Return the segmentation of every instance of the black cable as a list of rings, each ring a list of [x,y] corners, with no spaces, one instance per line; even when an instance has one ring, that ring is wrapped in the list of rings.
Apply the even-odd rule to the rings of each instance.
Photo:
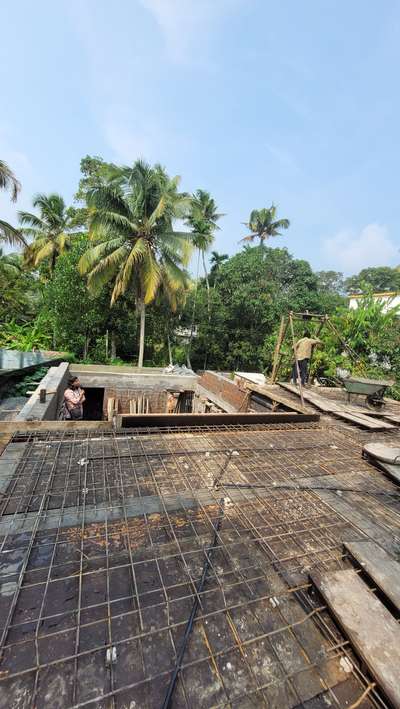
[[[214,479],[213,483],[213,487],[216,488],[219,486],[220,481],[226,470],[233,454],[233,450],[231,448],[228,453],[227,457],[221,468],[219,475]]]
[[[222,509],[222,513],[217,522],[211,543],[204,552],[206,557],[203,566],[202,574],[196,588],[196,596],[194,600],[191,612],[185,628],[185,631],[181,646],[177,657],[175,667],[162,705],[162,709],[170,709],[172,699],[178,677],[181,667],[188,642],[193,626],[196,614],[200,603],[199,599],[199,595],[203,590],[206,580],[209,568],[211,564],[211,555],[216,546],[219,533],[224,513],[224,499],[222,498],[220,502]]]

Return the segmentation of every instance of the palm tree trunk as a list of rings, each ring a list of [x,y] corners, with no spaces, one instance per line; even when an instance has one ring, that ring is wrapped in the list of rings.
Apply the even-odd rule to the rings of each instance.
[[[200,250],[198,250],[197,267],[196,279],[195,284],[195,290],[194,294],[192,316],[190,337],[186,354],[188,368],[191,369],[191,363],[190,358],[191,348],[194,330],[194,325],[196,305],[197,295],[197,291],[199,274],[199,270]]]
[[[173,365],[172,356],[172,351],[170,338],[169,333],[169,329],[167,332],[167,339],[169,358],[169,364]]]
[[[202,260],[205,277],[206,284],[207,290],[207,301],[208,317],[210,321],[210,287],[209,283],[207,270],[205,260],[205,253],[203,249],[202,254]]]
[[[117,355],[116,350],[116,342],[115,333],[113,330],[111,333],[111,359],[115,359]]]
[[[140,299],[138,305],[140,316],[140,329],[139,348],[138,367],[143,367],[144,349],[145,327],[145,304],[143,300],[144,299]]]
[[[84,349],[83,358],[86,359],[88,355],[90,342],[91,339],[89,335],[87,333],[85,336],[84,345]]]

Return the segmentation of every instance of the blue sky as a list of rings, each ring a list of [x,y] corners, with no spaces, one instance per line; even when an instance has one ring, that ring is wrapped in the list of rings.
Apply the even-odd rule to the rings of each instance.
[[[8,161],[24,185],[17,208],[28,209],[34,192],[58,191],[70,202],[78,182],[80,158],[87,154],[102,155],[105,159],[127,163],[140,156],[163,163],[170,173],[182,175],[182,188],[191,192],[199,187],[210,191],[225,215],[214,248],[234,254],[251,209],[277,203],[280,215],[291,219],[291,228],[274,245],[285,245],[298,258],[307,258],[315,269],[338,269],[350,274],[366,266],[400,264],[399,133],[400,4],[395,0],[376,3],[357,0],[280,0],[128,0],[56,0],[21,0],[1,5],[0,84],[0,157]],[[14,220],[15,208],[1,195],[1,217]]]

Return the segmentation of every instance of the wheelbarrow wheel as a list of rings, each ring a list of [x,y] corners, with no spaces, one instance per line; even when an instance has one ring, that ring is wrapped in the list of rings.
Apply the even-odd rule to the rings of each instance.
[[[372,395],[368,395],[366,398],[366,403],[367,407],[371,410],[380,411],[384,409],[385,405],[383,398],[377,397]]]

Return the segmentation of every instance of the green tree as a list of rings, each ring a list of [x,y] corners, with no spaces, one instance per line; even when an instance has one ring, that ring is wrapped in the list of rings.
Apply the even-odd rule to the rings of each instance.
[[[208,275],[205,260],[205,255],[214,241],[214,233],[219,227],[217,222],[223,215],[218,213],[218,209],[214,200],[207,191],[198,189],[192,196],[189,214],[187,220],[187,224],[191,227],[193,235],[193,243],[202,257],[203,268],[208,292],[209,292],[209,286]]]
[[[57,259],[53,277],[45,286],[45,308],[52,322],[59,349],[67,350],[80,358],[89,358],[103,362],[116,355],[115,349],[119,344],[125,355],[129,353],[129,349],[133,344],[133,339],[127,333],[128,323],[131,330],[134,324],[129,317],[129,309],[124,297],[114,307],[110,309],[110,286],[104,286],[98,294],[94,295],[87,288],[86,280],[78,275],[78,264],[80,259],[90,246],[86,235],[76,235],[70,248]],[[109,343],[107,354],[107,332]]]
[[[241,252],[228,259],[220,268],[217,282],[211,291],[212,323],[209,322],[207,308],[207,290],[205,284],[200,284],[197,297],[196,335],[193,339],[192,364],[196,367],[203,367],[206,360],[208,366],[222,370],[243,368],[258,371],[270,366],[277,329],[281,316],[290,310],[318,312],[319,296],[318,281],[309,264],[305,261],[293,259],[286,249],[250,247],[246,246]],[[190,291],[182,319],[182,326],[189,326],[191,318],[194,293]]]
[[[281,229],[288,229],[290,225],[290,221],[285,218],[281,219],[277,219],[277,208],[273,203],[270,208],[263,208],[259,210],[252,210],[248,223],[244,223],[247,228],[252,232],[243,238],[242,241],[253,242],[255,238],[259,238],[260,242],[260,246],[264,246],[264,241],[272,237],[281,235]]]
[[[87,204],[87,196],[89,191],[96,187],[102,186],[106,181],[107,171],[111,168],[111,164],[105,162],[100,156],[90,156],[88,155],[81,159],[80,165],[81,177],[77,191],[74,196],[74,201],[78,206],[70,207],[68,211],[73,225],[82,229],[88,228],[88,222],[89,212]]]
[[[2,160],[0,160],[0,190],[10,191],[11,201],[15,202],[17,200],[18,194],[21,188],[20,184],[16,177],[8,165]],[[7,243],[13,246],[25,246],[25,241],[20,232],[7,222],[0,219],[0,242]]]
[[[91,238],[94,244],[80,259],[80,272],[88,275],[88,286],[94,293],[110,281],[113,285],[111,304],[115,303],[119,297],[131,291],[134,295],[140,317],[140,331],[138,364],[143,367],[146,305],[153,301],[161,289],[174,309],[177,304],[177,292],[188,285],[188,276],[183,267],[188,261],[190,254],[190,243],[188,235],[174,230],[174,220],[185,216],[188,205],[188,199],[178,192],[179,178],[170,179],[163,168],[158,165],[153,167],[142,161],[136,161],[132,167],[121,167],[113,166],[107,170],[107,182],[88,190],[87,203],[90,209],[89,225]]]
[[[207,297],[208,317],[211,318],[210,287],[207,269],[205,259],[205,255],[211,246],[214,240],[214,233],[219,227],[216,222],[224,215],[218,213],[216,203],[209,193],[203,190],[199,189],[192,196],[190,210],[186,222],[191,227],[192,233],[193,244],[198,251],[197,266],[197,271],[194,291],[193,306],[191,329],[187,352],[187,360],[189,367],[191,366],[190,359],[190,352],[193,338],[197,288],[198,284],[199,270],[199,261],[201,256],[207,292]]]
[[[342,295],[344,295],[345,291],[345,284],[344,280],[343,273],[334,271],[320,271],[315,273],[318,280],[318,284],[320,289],[327,292]]]
[[[14,253],[4,253],[0,248],[0,320],[2,327],[9,322],[13,322],[18,324],[25,323],[36,316],[40,305],[41,299],[39,284],[36,278],[31,274],[23,270],[22,258],[20,254]]]
[[[211,285],[215,287],[215,284],[218,278],[218,276],[221,267],[229,258],[228,254],[220,254],[216,251],[212,251],[210,261],[211,268],[210,273],[210,281]]]
[[[19,254],[15,253],[5,253],[1,247],[0,249],[0,277],[2,281],[6,278],[14,278],[19,276],[22,270],[21,259]]]
[[[22,233],[28,237],[32,237],[34,241],[26,247],[24,252],[26,264],[31,267],[36,267],[44,262],[48,264],[50,275],[53,274],[58,256],[69,246],[71,238],[71,225],[64,200],[60,195],[53,193],[48,195],[42,194],[36,195],[33,200],[33,206],[39,210],[39,215],[23,211],[19,211],[19,219],[22,226]]]
[[[321,271],[316,273],[319,294],[318,301],[318,311],[322,314],[330,314],[334,312],[336,308],[345,305],[345,294],[344,278],[342,273],[334,271]]]
[[[345,285],[347,292],[356,291],[364,291],[366,286],[369,286],[376,292],[395,291],[400,290],[400,270],[397,268],[383,267],[375,267],[362,269],[359,274],[350,277],[346,280]]]

